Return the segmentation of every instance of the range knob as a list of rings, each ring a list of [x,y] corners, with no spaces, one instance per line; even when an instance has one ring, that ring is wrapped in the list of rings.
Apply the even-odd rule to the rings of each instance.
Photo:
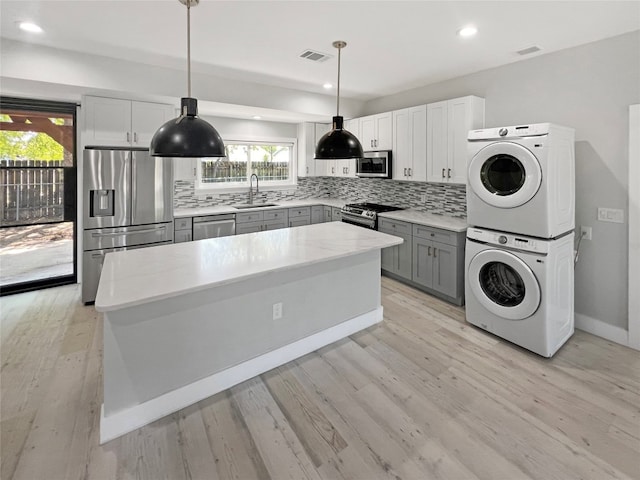
[[[502,235],[500,235],[498,239],[498,242],[501,244],[506,244],[507,242],[508,241],[506,236]]]
[[[508,129],[506,128],[500,128],[498,133],[499,133],[500,136],[506,136],[508,132]]]

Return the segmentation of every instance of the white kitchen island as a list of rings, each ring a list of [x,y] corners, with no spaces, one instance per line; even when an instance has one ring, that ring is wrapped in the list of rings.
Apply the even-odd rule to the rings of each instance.
[[[380,249],[402,243],[401,238],[339,222],[330,222],[299,227],[111,253],[106,256],[95,303],[96,310],[104,313],[104,402],[101,415],[100,440],[106,442],[239,383],[379,322],[384,318],[380,301]]]

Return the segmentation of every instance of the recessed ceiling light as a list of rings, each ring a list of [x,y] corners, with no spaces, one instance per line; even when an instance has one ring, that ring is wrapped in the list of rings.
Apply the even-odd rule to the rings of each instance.
[[[34,23],[30,22],[20,22],[19,24],[19,28],[24,31],[26,31],[32,33],[42,33],[43,31],[41,27]]]
[[[477,32],[477,28],[474,26],[469,25],[471,26],[466,26],[462,28],[457,32],[459,36],[464,37],[469,37],[474,36]]]
[[[330,83],[324,83],[323,86],[323,88],[328,89],[330,89],[334,86]]]
[[[260,120],[262,117],[258,115],[254,115],[251,117],[255,120]]]

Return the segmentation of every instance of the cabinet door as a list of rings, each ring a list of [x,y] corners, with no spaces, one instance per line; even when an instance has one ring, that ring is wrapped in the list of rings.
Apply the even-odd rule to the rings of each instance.
[[[336,207],[332,207],[331,210],[331,221],[340,221],[342,220],[341,209]]]
[[[446,176],[448,165],[447,142],[448,144],[447,115],[447,101],[443,101],[427,105],[427,181],[436,182],[446,182]]]
[[[433,242],[416,237],[413,237],[412,254],[413,258],[413,262],[412,280],[418,284],[428,288],[432,288],[433,282]]]
[[[192,231],[190,230],[179,230],[174,232],[174,243],[180,243],[185,242],[192,241]]]
[[[121,146],[126,147],[130,146],[132,141],[131,126],[131,101],[127,100],[86,96],[83,104],[84,110],[85,126],[83,143],[88,146]]]
[[[332,161],[322,160],[314,160],[314,168],[316,176],[331,176],[331,167],[330,163],[336,163]],[[315,156],[315,149],[320,139],[327,133],[331,130],[332,125],[328,124],[315,123],[315,138],[313,151]]]
[[[376,115],[376,140],[374,144],[376,150],[391,150],[393,141],[392,135],[393,131],[392,124],[392,112],[387,112]]]
[[[396,273],[395,268],[396,263],[396,259],[398,256],[398,246],[393,246],[381,249],[381,269],[392,273]],[[389,233],[388,231],[383,233]]]
[[[236,223],[236,234],[241,234],[257,232],[262,231],[263,227],[263,221],[258,221],[256,222],[249,222],[240,224]]]
[[[448,101],[448,120],[447,124],[448,128],[448,159],[447,180],[452,183],[465,184],[467,180],[467,165],[468,161],[467,144],[467,139],[469,130],[476,129],[484,127],[484,99],[473,96],[468,96]]]
[[[392,177],[397,180],[405,180],[409,179],[408,172],[411,165],[410,137],[409,118],[409,109],[396,110],[392,114],[393,127],[392,158]]]
[[[310,217],[295,217],[297,218],[290,219],[289,222],[289,227],[295,227],[300,226],[307,225],[311,224]]]
[[[197,165],[200,159],[194,158],[176,158],[172,158],[174,180],[178,180],[195,181],[196,177],[197,169]]]
[[[297,173],[298,177],[315,176],[315,161],[314,157],[315,153],[315,123],[305,122],[298,125],[297,133],[298,143],[298,166]]]
[[[324,222],[331,222],[332,220],[332,207],[325,206],[324,209]]]
[[[364,151],[370,151],[375,150],[374,146],[374,142],[376,133],[376,123],[375,116],[368,116],[360,119],[360,123],[361,143]]]
[[[409,180],[423,182],[427,182],[427,109],[425,105],[409,108],[408,113],[410,133],[409,131],[411,168],[410,173]]]
[[[433,282],[432,287],[433,289],[451,297],[457,297],[457,292],[457,248],[454,246],[433,242],[432,256],[433,262]]]
[[[400,276],[409,280],[412,280],[412,267],[413,259],[412,252],[413,248],[412,241],[413,237],[410,235],[394,233],[395,235],[403,238],[404,242],[397,246],[398,252],[396,267],[396,273]]]
[[[272,230],[285,228],[289,225],[287,225],[287,221],[284,219],[280,219],[282,220],[273,220],[265,223],[263,227],[263,230]]]
[[[311,223],[314,224],[319,223],[323,223],[324,221],[324,207],[322,206],[312,206],[311,209]]]
[[[158,128],[175,116],[173,114],[174,108],[170,105],[154,103],[133,101],[131,106],[132,144],[135,146],[149,148],[151,140]]]

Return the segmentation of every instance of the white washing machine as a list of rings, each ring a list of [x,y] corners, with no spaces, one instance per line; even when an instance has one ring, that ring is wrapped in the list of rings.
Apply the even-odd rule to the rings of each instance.
[[[466,318],[468,322],[545,357],[551,357],[574,333],[574,302],[573,231],[557,239],[548,240],[470,227],[467,232],[465,265],[466,269],[465,289],[466,299]]]
[[[543,238],[554,238],[575,228],[575,174],[574,129],[547,123],[529,125],[473,130],[468,133],[468,153],[467,220],[469,225]]]

